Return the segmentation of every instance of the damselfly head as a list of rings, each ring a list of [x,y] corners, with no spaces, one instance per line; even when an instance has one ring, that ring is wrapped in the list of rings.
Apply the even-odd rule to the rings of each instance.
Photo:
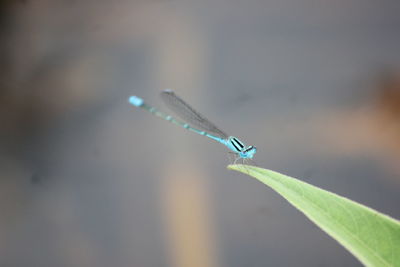
[[[252,159],[257,151],[257,148],[254,146],[249,146],[239,154],[243,158],[247,158]]]

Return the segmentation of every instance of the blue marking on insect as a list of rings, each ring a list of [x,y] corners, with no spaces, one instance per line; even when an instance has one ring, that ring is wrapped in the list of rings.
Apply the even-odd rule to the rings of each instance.
[[[129,103],[130,103],[135,106],[138,107],[142,106],[144,102],[143,99],[140,98],[136,96],[131,96],[129,99]]]

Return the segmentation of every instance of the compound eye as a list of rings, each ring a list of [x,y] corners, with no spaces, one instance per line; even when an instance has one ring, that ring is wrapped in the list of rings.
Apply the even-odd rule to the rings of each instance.
[[[249,147],[244,151],[247,152],[251,151],[251,150],[255,147],[251,146]]]

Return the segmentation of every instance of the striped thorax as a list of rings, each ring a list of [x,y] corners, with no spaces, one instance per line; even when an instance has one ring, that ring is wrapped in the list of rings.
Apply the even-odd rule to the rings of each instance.
[[[253,157],[256,152],[256,147],[254,146],[245,146],[238,138],[231,136],[230,136],[227,141],[226,146],[234,152],[238,154],[241,158],[253,158]]]

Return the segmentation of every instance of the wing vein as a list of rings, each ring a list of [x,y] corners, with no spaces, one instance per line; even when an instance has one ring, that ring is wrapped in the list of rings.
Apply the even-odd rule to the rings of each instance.
[[[221,138],[225,139],[229,138],[227,134],[221,130],[206,118],[195,110],[188,104],[184,100],[179,97],[172,91],[167,89],[162,92],[161,96],[166,105],[175,113],[182,119],[193,126],[205,131],[211,134],[214,134]]]

